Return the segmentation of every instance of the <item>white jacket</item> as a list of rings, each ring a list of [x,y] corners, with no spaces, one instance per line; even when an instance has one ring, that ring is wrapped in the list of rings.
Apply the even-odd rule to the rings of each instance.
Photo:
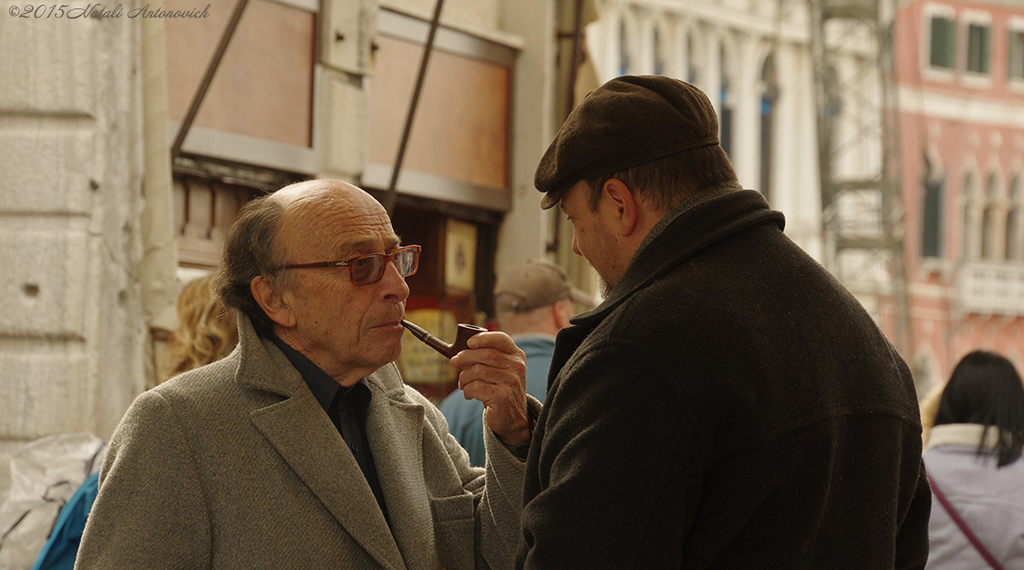
[[[978,456],[977,449],[984,426],[976,424],[948,424],[933,427],[924,458],[928,473],[975,535],[1007,570],[1024,568],[1024,463],[1021,459],[997,469],[997,457],[992,454]],[[926,570],[986,570],[991,568],[972,545],[941,504],[935,498],[932,505],[929,529],[930,549]],[[990,428],[986,444],[992,450],[998,434]]]

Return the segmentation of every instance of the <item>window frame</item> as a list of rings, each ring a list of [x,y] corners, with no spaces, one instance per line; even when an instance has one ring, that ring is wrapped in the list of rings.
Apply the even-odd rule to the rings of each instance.
[[[965,72],[981,75],[989,75],[991,71],[991,41],[992,31],[991,26],[987,26],[977,22],[967,22],[965,26],[966,39]]]
[[[923,20],[922,28],[926,33],[922,34],[921,65],[925,79],[937,81],[950,82],[956,78],[958,58],[957,57],[959,40],[957,14],[954,7],[947,4],[929,3],[924,6],[922,13]],[[933,38],[934,34],[933,26],[934,19],[941,19],[952,22],[952,67],[932,65]]]
[[[947,174],[943,169],[937,153],[926,153],[924,164],[926,165],[922,183],[922,196],[921,205],[922,213],[920,254],[923,259],[942,259],[945,255],[946,247],[944,243],[945,237],[944,217],[948,183]]]
[[[961,30],[960,34],[964,48],[961,55],[962,67],[962,82],[965,86],[981,88],[989,88],[992,84],[993,19],[989,12],[974,10],[966,10],[961,13],[959,21]],[[973,27],[987,28],[988,32],[987,61],[987,71],[981,72],[969,70],[968,65],[970,61],[970,32]]]
[[[934,14],[929,20],[929,56],[928,65],[932,68],[952,71],[956,70],[957,64],[957,21],[939,14]],[[942,60],[948,59],[948,65],[941,62],[937,62],[938,57],[936,55],[939,50],[936,44],[936,22],[941,22],[948,25],[949,29],[945,32],[952,43],[948,48],[942,50]]]
[[[1006,26],[1007,34],[1006,44],[1007,48],[1007,81],[1010,88],[1015,90],[1024,91],[1024,17],[1018,16],[1011,16]],[[1014,63],[1013,48],[1012,42],[1015,35],[1019,36],[1021,41],[1018,61]],[[1018,70],[1021,75],[1013,75],[1013,64],[1017,62]]]
[[[972,165],[966,165],[960,174],[961,222],[961,233],[960,240],[961,244],[960,259],[964,262],[973,262],[979,260],[981,252],[979,227],[981,223],[978,199],[978,169]]]
[[[1004,254],[1004,258],[1007,263],[1019,264],[1024,262],[1024,178],[1024,174],[1019,169],[1011,173],[1007,188],[1009,198],[1006,220]]]
[[[1001,177],[997,164],[988,170],[984,182],[984,195],[981,200],[981,209],[979,259],[986,261],[998,262],[1004,258],[1005,234],[1005,228],[1001,228],[1005,220]]]

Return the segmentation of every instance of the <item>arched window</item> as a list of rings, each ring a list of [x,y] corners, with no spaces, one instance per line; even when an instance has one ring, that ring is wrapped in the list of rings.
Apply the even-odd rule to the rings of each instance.
[[[995,173],[990,173],[987,180],[985,198],[982,214],[981,233],[981,258],[988,260],[996,260],[1000,255],[998,249],[999,243],[996,237],[996,228],[999,203],[999,190]]]
[[[625,21],[619,21],[619,75],[625,75],[630,73],[631,66],[630,45],[630,38]]]
[[[685,41],[686,43],[686,60],[685,80],[689,83],[697,85],[701,79],[700,72],[700,68],[695,50],[695,44],[691,35],[687,32]]]
[[[961,255],[964,260],[971,260],[977,257],[973,245],[977,241],[975,237],[976,229],[974,219],[975,202],[974,177],[973,171],[968,171],[964,176],[962,189],[963,203],[961,250]]]
[[[719,63],[721,72],[720,99],[720,145],[725,152],[731,157],[731,147],[733,115],[733,101],[732,84],[730,71],[730,64],[724,46],[719,44]]]
[[[665,75],[667,70],[667,55],[662,35],[658,27],[656,25],[653,30],[652,39],[652,43],[654,67],[653,71],[655,75]]]
[[[942,257],[942,239],[943,197],[945,182],[945,178],[938,165],[933,164],[926,153],[925,158],[925,173],[923,183],[922,241],[922,257]]]
[[[1022,242],[1024,238],[1022,231],[1021,217],[1024,212],[1024,206],[1022,202],[1024,195],[1020,173],[1016,173],[1013,178],[1010,185],[1010,194],[1011,200],[1009,210],[1007,214],[1006,223],[1005,260],[1013,262],[1022,262]]]
[[[825,95],[823,121],[824,129],[822,133],[822,140],[818,143],[826,147],[824,152],[825,156],[833,156],[839,146],[837,141],[838,137],[838,130],[837,126],[844,107],[843,96],[839,89],[839,79],[838,70],[832,65],[827,65],[823,79]]]
[[[760,102],[760,189],[766,199],[771,199],[771,187],[772,165],[773,158],[772,147],[775,106],[779,93],[774,61],[774,56],[769,54],[763,63],[760,80],[761,97]]]

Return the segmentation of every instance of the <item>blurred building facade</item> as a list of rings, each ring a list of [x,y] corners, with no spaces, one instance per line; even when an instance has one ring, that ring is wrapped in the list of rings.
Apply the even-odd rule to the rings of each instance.
[[[773,206],[787,213],[786,234],[817,258],[821,257],[821,205],[816,196],[817,180],[813,89],[806,2],[772,2],[749,0],[679,0],[670,2],[655,0],[599,0],[596,4],[599,18],[587,28],[588,46],[599,84],[620,74],[664,74],[685,80],[706,91],[719,115],[721,144],[730,155],[742,185],[763,192]]]
[[[882,6],[879,0],[809,3],[803,0],[446,0],[397,187],[393,221],[404,241],[425,246],[421,270],[410,281],[409,318],[447,338],[457,321],[480,321],[490,310],[494,271],[524,259],[546,256],[569,268],[574,282],[587,288],[594,274],[571,251],[571,227],[541,209],[532,181],[535,166],[563,117],[586,91],[622,73],[659,73],[686,79],[707,91],[719,113],[722,139],[744,186],[761,191],[787,218],[786,234],[828,267],[857,295],[913,365],[921,391],[946,377],[958,358],[975,347],[994,349],[1024,364],[1024,68],[1024,8],[1012,0],[890,2],[898,100],[898,199],[887,208],[870,194],[844,202],[825,192],[824,173],[851,180],[885,174],[884,84],[878,39],[841,20],[818,21],[816,6]],[[25,442],[56,433],[87,432],[107,438],[134,397],[152,383],[154,359],[181,281],[216,267],[224,233],[245,200],[295,180],[324,176],[352,181],[385,200],[436,0],[219,0],[192,5],[189,0],[167,0],[162,10],[194,14],[188,17],[147,17],[139,3],[49,16],[8,1],[6,16],[0,17],[0,268],[6,310],[0,313],[0,461]],[[892,218],[906,266],[897,274],[891,256],[839,249],[835,222],[849,213],[870,235]],[[400,363],[408,380],[435,397],[451,388],[451,368],[411,340]],[[823,161],[821,115],[833,118],[830,134],[843,155]],[[825,68],[814,34],[825,30],[846,42],[833,45]],[[894,278],[907,290],[908,335],[899,335],[900,308]],[[205,80],[235,14],[241,15],[210,81]],[[843,97],[822,99],[822,84]],[[0,469],[0,493],[8,486],[6,469]]]
[[[160,6],[136,2],[113,7],[77,6],[50,15],[10,1],[0,24],[0,261],[6,310],[0,313],[0,461],[28,441],[56,433],[88,432],[107,439],[134,397],[151,384],[160,340],[173,325],[173,306],[180,282],[215,269],[226,230],[245,201],[293,181],[322,176],[349,180],[385,200],[436,1],[432,0],[206,0],[169,0]],[[392,220],[403,241],[425,246],[419,273],[410,280],[409,316],[445,339],[455,322],[478,321],[489,312],[495,269],[530,258],[554,255],[550,212],[541,212],[532,174],[561,117],[555,110],[559,4],[541,0],[448,0],[444,4],[397,188]],[[449,388],[450,367],[409,341],[401,363],[408,379],[429,395]],[[0,468],[0,493],[7,492],[9,472]]]
[[[1024,363],[1024,88],[1024,4],[1010,0],[964,1],[912,0],[901,4],[896,32],[903,163],[902,179],[906,214],[906,246],[916,349],[913,355],[920,375],[930,383],[944,381],[960,358],[971,349],[983,348],[1003,353],[1019,367]]]
[[[877,29],[878,13],[862,9],[862,18],[844,19],[835,2],[724,0],[631,1],[601,0],[596,3],[600,18],[587,29],[588,42],[599,82],[623,73],[653,73],[677,77],[695,84],[707,93],[718,113],[721,145],[728,152],[743,187],[759,190],[773,207],[786,214],[786,234],[837,276],[853,292],[880,324],[884,323],[893,280],[888,262],[894,255],[881,245],[868,247],[867,236],[881,233],[879,184],[872,189],[854,190],[854,180],[877,180],[883,171],[882,76],[877,60],[880,53],[878,35],[864,31]],[[858,0],[873,7],[875,0]],[[844,247],[859,241],[860,248]]]
[[[719,114],[722,140],[745,187],[760,190],[787,218],[787,234],[831,270],[862,302],[912,365],[921,394],[945,379],[965,352],[978,348],[995,350],[1024,365],[1024,68],[1024,7],[1017,1],[752,0],[598,0],[599,18],[586,31],[598,82],[623,73],[660,73],[691,81],[709,94]]]

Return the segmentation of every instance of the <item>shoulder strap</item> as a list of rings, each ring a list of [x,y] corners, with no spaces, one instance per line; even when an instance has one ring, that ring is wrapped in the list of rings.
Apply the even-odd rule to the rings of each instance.
[[[929,474],[928,478],[933,494],[977,551],[994,570],[1004,570],[1003,568],[995,558],[981,542],[971,530],[953,506],[948,500],[936,484]]]

